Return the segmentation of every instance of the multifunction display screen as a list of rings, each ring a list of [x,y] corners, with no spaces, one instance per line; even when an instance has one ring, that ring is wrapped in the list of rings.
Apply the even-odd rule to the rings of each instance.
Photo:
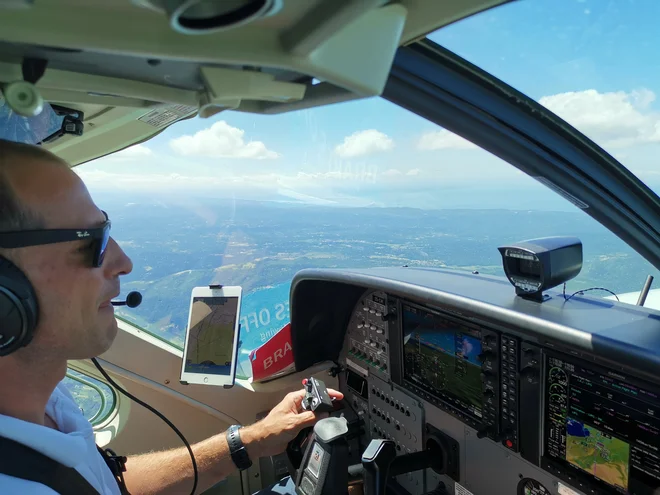
[[[481,366],[478,357],[481,352],[481,336],[479,331],[438,315],[413,306],[404,305],[402,317],[404,344],[404,379],[414,385],[453,406],[478,421],[482,420],[483,397],[482,393]]]
[[[660,400],[656,392],[651,390],[641,383],[614,372],[591,365],[580,364],[557,357],[548,356],[546,363],[545,392],[546,413],[545,440],[545,456],[566,466],[576,475],[585,475],[597,486],[615,492],[638,495],[656,493],[655,489],[660,487]]]

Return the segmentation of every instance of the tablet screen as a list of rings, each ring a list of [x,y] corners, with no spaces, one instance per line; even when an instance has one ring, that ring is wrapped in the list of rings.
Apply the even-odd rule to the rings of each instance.
[[[238,297],[195,297],[192,303],[190,323],[184,372],[230,376],[232,364],[234,338],[237,324],[238,302]]]

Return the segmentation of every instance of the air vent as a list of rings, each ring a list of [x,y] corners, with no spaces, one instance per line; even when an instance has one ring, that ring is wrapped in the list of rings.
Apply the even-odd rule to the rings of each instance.
[[[175,31],[185,34],[205,34],[233,28],[244,25],[255,20],[276,14],[281,8],[282,0],[132,0],[135,4],[165,13],[169,17],[170,24]]]

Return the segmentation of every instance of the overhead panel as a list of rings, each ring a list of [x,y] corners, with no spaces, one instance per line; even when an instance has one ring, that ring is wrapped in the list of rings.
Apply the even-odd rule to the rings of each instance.
[[[184,106],[194,110],[179,118],[208,117],[229,109],[242,112],[278,113],[382,94],[398,47],[443,25],[492,6],[502,0],[403,0],[395,3],[384,0],[203,0],[125,0],[109,2],[102,0],[43,0],[36,2],[17,0],[0,5],[0,87],[23,79],[21,64],[27,59],[46,60],[47,66],[36,86],[44,100],[84,112],[84,136],[66,136],[46,146],[75,165],[148,139],[162,129],[145,126],[138,119],[155,108],[168,109]],[[107,108],[102,120],[97,106]]]

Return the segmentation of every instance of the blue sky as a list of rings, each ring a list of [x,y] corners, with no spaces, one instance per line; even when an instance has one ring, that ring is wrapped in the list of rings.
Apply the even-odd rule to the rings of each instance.
[[[109,188],[133,193],[188,194],[349,206],[406,206],[428,208],[493,208],[575,210],[561,198],[507,164],[429,122],[377,97],[313,110],[273,116],[225,112],[209,119],[197,119],[176,124],[145,144],[76,168],[93,192]],[[657,23],[660,5],[656,0],[526,0],[499,7],[453,24],[429,37],[544,104],[600,144],[656,190],[660,177],[655,157],[660,156],[660,115],[655,97],[660,93],[660,58],[657,47]]]

